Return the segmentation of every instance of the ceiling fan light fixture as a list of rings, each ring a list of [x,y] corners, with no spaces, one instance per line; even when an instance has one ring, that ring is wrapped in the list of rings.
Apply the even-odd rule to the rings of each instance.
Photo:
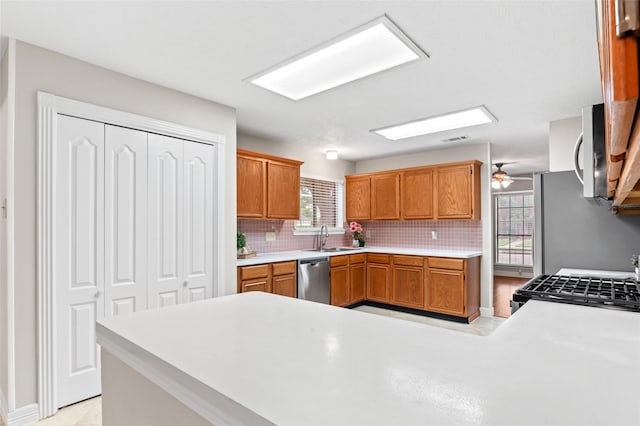
[[[501,187],[505,189],[513,182],[513,179],[505,172],[500,168],[505,164],[503,163],[496,163],[498,170],[492,174],[492,180],[491,184],[492,188],[496,189],[500,189]]]
[[[370,130],[390,140],[396,140],[462,128],[495,122],[498,120],[482,105],[477,107],[422,119],[378,129]]]
[[[321,45],[249,78],[244,80],[293,100],[298,100],[395,67],[410,62],[429,56],[414,43],[387,16],[383,16],[352,30]]]

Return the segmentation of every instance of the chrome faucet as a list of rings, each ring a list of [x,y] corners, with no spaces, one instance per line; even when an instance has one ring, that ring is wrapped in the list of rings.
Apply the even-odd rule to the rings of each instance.
[[[329,236],[329,233],[328,228],[324,223],[322,226],[321,224],[319,239],[318,244],[318,248],[319,250],[323,250],[325,245],[326,245],[326,241]]]

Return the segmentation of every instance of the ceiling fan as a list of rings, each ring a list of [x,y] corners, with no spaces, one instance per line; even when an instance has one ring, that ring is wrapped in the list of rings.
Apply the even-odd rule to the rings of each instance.
[[[502,167],[507,164],[513,164],[511,163],[499,162],[493,164],[497,167],[497,171],[492,174],[491,186],[495,189],[505,189],[512,183],[517,180],[532,180],[532,177],[515,177],[509,176],[506,172],[502,170]]]

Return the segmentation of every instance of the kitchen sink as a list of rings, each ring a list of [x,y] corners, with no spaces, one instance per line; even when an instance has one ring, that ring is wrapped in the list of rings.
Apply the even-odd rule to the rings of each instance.
[[[359,250],[360,248],[340,247],[334,247],[334,248],[314,249],[306,249],[303,251],[322,252],[335,252],[352,251]]]

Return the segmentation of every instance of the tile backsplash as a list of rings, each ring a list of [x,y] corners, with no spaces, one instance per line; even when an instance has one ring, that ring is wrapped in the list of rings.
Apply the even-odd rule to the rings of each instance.
[[[388,221],[362,222],[365,233],[370,231],[370,236],[365,238],[367,245],[371,246],[465,250],[482,250],[482,222],[469,220],[426,221]],[[242,232],[246,235],[248,247],[252,250],[262,253],[305,249],[317,247],[317,236],[293,235],[295,221],[275,220],[247,220],[243,219],[237,221],[238,232]],[[328,238],[327,247],[351,245],[351,236],[345,233],[340,235],[332,235]],[[275,232],[277,238],[273,241],[265,241],[266,232]],[[432,231],[436,231],[437,239],[432,239]]]

